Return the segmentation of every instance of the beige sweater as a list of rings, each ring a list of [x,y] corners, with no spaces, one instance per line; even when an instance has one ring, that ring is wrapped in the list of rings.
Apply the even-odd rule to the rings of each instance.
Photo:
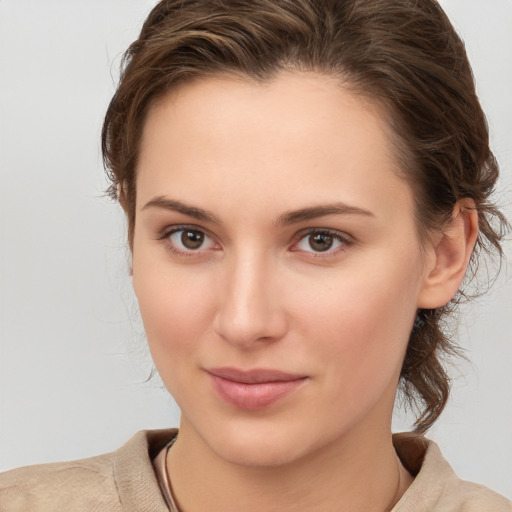
[[[154,473],[152,460],[165,445],[175,436],[177,430],[141,431],[116,452],[76,461],[32,466],[13,470],[0,475],[0,512],[169,512]],[[395,448],[402,461],[410,472],[418,476],[391,512],[512,512],[512,502],[482,486],[460,480],[442,456],[436,444],[423,438],[410,434],[394,435]]]

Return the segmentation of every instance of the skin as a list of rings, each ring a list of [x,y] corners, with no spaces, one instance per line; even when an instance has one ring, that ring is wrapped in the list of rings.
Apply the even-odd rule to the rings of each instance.
[[[414,199],[410,186],[399,175],[387,127],[379,109],[328,78],[312,73],[283,73],[265,85],[230,77],[207,78],[183,85],[160,99],[150,110],[145,124],[137,176],[137,205],[133,249],[133,281],[155,366],[182,411],[180,433],[167,461],[174,494],[182,511],[388,510],[413,480],[398,461],[391,442],[391,416],[400,370],[417,309],[447,303],[460,284],[476,233],[476,214],[454,210],[454,221],[422,248],[414,219]],[[270,368],[307,377],[294,392],[258,411],[236,408],[218,396],[206,371],[213,367]],[[198,249],[185,248],[181,240],[183,225],[205,235]],[[327,232],[334,237],[332,248],[322,252],[311,246],[311,233]],[[348,208],[293,216],[289,212],[342,204]],[[200,218],[182,205],[207,211],[210,217]]]

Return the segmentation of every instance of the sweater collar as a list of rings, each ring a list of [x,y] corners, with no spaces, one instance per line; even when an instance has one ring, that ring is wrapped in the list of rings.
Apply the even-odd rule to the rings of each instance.
[[[152,464],[152,460],[156,455],[171,439],[177,435],[177,429],[161,429],[163,430],[140,431],[118,450],[114,453],[113,464],[113,470],[120,501],[124,511],[131,512],[146,512],[150,510],[154,512],[170,512],[162,495]]]

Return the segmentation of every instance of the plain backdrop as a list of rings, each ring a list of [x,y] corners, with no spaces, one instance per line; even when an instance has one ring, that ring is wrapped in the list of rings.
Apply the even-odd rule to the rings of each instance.
[[[154,1],[143,0],[0,0],[0,471],[21,465],[85,457],[114,450],[139,429],[176,426],[180,413],[156,377],[148,380],[152,368],[130,283],[124,220],[119,208],[102,194],[105,187],[99,147],[102,117],[114,89],[121,53],[134,38]],[[508,263],[491,293],[465,309],[458,333],[471,363],[458,362],[453,369],[454,389],[448,409],[430,433],[461,477],[483,483],[512,498],[512,282]],[[493,146],[502,167],[500,200],[510,217],[512,196],[512,2],[508,0],[445,0],[442,4],[465,40],[475,72],[479,94],[489,119]],[[394,429],[408,429],[410,418],[398,413]]]

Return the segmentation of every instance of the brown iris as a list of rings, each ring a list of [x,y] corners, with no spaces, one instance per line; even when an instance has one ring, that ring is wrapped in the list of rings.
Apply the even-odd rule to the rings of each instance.
[[[328,233],[316,233],[310,235],[308,241],[309,244],[312,249],[318,252],[328,251],[333,245],[334,237]]]
[[[205,234],[199,231],[189,230],[184,229],[181,236],[181,241],[184,247],[188,249],[198,249],[203,243]]]

